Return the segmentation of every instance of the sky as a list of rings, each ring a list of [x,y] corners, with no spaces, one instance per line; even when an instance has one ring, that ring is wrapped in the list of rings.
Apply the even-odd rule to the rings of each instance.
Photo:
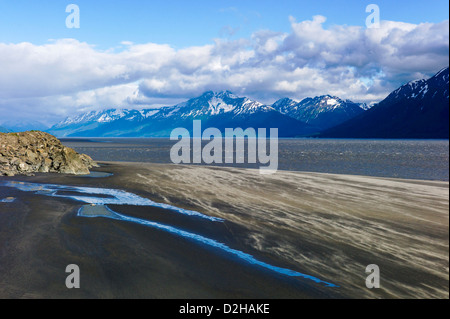
[[[327,0],[307,1],[277,0],[186,0],[182,1],[168,0],[88,0],[0,0],[0,123],[20,119],[34,119],[50,125],[67,117],[88,111],[112,108],[150,108],[171,105],[199,95],[208,90],[225,90],[269,104],[287,96],[295,100],[327,94],[366,103],[380,101],[396,88],[409,81],[430,76],[449,64],[449,2],[440,0],[426,1]],[[375,4],[379,10],[380,24],[375,26],[367,18],[377,12],[365,10],[369,4]],[[74,12],[65,8],[74,3],[79,10],[79,25],[75,26]]]

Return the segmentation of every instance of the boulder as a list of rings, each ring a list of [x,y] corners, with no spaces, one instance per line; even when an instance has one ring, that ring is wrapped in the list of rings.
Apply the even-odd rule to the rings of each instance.
[[[50,172],[80,175],[85,174],[89,174],[89,169],[98,166],[90,157],[84,154],[80,154],[71,148],[65,146],[55,137],[47,133],[38,131],[30,131],[19,133],[0,133],[0,176],[13,176],[18,174],[27,175],[31,175],[37,172],[46,173]]]

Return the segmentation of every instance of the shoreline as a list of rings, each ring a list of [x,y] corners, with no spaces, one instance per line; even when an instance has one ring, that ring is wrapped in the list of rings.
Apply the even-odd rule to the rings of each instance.
[[[10,229],[0,228],[0,240],[8,239],[10,248],[0,247],[6,257],[13,247],[28,247],[17,256],[35,256],[34,261],[43,264],[43,255],[53,260],[50,269],[62,259],[78,259],[88,270],[89,281],[92,285],[76,293],[63,287],[46,292],[51,298],[56,292],[65,296],[99,298],[118,297],[156,298],[154,291],[159,289],[163,298],[296,298],[448,298],[448,182],[413,180],[307,172],[278,171],[274,176],[260,176],[257,169],[247,169],[210,166],[114,162],[98,162],[103,165],[93,171],[112,172],[113,177],[93,178],[55,174],[7,178],[28,182],[121,189],[155,201],[197,211],[227,221],[218,227],[177,216],[163,209],[128,206],[112,206],[125,215],[168,224],[212,238],[273,265],[295,270],[336,283],[340,289],[324,288],[299,279],[286,278],[246,264],[215,251],[155,230],[128,223],[100,218],[88,219],[75,216],[78,203],[66,199],[50,198],[18,192],[13,193],[19,199],[11,204],[0,203],[0,218],[16,226]],[[6,261],[2,258],[0,264],[0,286],[23,290],[21,297],[26,297],[26,282],[11,284],[11,278],[19,278],[20,271],[11,273],[11,265],[17,265],[18,260]],[[370,290],[365,287],[365,265],[379,264],[382,275],[382,289]],[[172,289],[161,289],[156,274],[160,274]],[[19,230],[33,228],[36,217],[40,226],[28,236]],[[107,275],[112,271],[125,277],[117,282]],[[21,208],[19,214],[5,211],[5,206]],[[6,289],[0,289],[0,297],[15,297]],[[149,256],[159,256],[150,271],[145,269],[153,258]],[[41,241],[57,248],[54,255]],[[133,275],[124,269],[133,262]],[[144,283],[137,284],[138,273],[145,278]],[[0,196],[2,191],[1,183],[5,178],[0,178]],[[44,293],[36,288],[34,294]],[[42,255],[36,256],[36,251],[42,251]],[[119,293],[116,285],[123,287]],[[190,295],[186,287],[194,291]],[[103,289],[94,289],[95,284]],[[88,254],[81,247],[87,248]]]
[[[430,147],[426,142],[396,141],[378,141],[368,142],[351,140],[347,141],[315,141],[294,139],[292,140],[280,140],[279,144],[278,169],[282,171],[314,172],[395,178],[449,181],[448,168],[448,141],[434,141]],[[170,150],[175,142],[167,139],[131,139],[125,138],[124,141],[110,140],[103,140],[99,143],[91,142],[68,142],[66,143],[81,153],[87,154],[99,161],[143,162],[150,163],[172,164],[170,157]],[[211,166],[245,168],[258,168],[265,165],[246,163],[240,163],[224,164],[212,163]],[[425,152],[425,146],[430,148]]]
[[[450,185],[450,180],[445,180],[441,179],[437,180],[429,179],[407,178],[395,177],[389,177],[366,175],[356,174],[334,173],[321,172],[309,171],[289,170],[285,169],[278,169],[275,174],[278,172],[292,173],[307,174],[315,174],[329,176],[337,176],[358,177],[374,179],[390,180],[394,181],[415,182],[413,181],[428,183],[426,182],[446,183]],[[106,165],[120,165],[120,164],[133,166],[134,165],[153,165],[157,166],[160,165],[164,166],[185,167],[195,166],[196,167],[208,167],[212,169],[227,169],[246,170],[250,170],[255,172],[259,174],[259,168],[247,167],[238,167],[221,165],[205,164],[193,164],[195,163],[187,164],[159,163],[143,162],[120,161],[100,161],[96,162],[101,165],[99,166]],[[92,169],[92,171],[96,171],[99,169],[97,168]]]

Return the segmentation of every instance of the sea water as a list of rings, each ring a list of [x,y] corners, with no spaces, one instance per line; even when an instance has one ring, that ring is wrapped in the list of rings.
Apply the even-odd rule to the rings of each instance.
[[[302,171],[396,178],[449,181],[449,140],[392,140],[370,139],[279,139],[278,164],[278,170]],[[104,138],[82,139],[70,138],[72,139],[62,139],[65,145],[75,148],[78,152],[87,154],[98,161],[119,161],[161,163],[171,163],[170,156],[170,150],[177,141],[171,141],[167,138]],[[213,165],[252,168],[259,168],[257,164],[246,163],[216,164]]]

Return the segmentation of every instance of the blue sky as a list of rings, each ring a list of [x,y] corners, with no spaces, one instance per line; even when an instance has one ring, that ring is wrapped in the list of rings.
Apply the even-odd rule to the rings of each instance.
[[[50,124],[69,116],[83,112],[114,107],[123,108],[144,108],[171,105],[195,96],[207,90],[226,90],[269,104],[284,96],[299,100],[311,96],[330,94],[358,102],[375,102],[381,100],[391,91],[407,81],[430,76],[449,63],[448,1],[405,1],[319,0],[315,1],[271,0],[193,0],[189,1],[133,0],[124,1],[89,0],[0,0],[0,120],[28,117]],[[381,27],[376,29],[366,28],[366,5],[376,3],[380,9]],[[80,8],[80,29],[66,28],[66,6],[73,3]]]
[[[50,39],[73,38],[93,44],[105,49],[116,47],[123,41],[131,41],[135,43],[166,43],[178,48],[210,43],[214,38],[227,37],[237,38],[250,36],[253,32],[265,29],[287,33],[290,29],[289,16],[293,16],[299,21],[309,19],[315,15],[322,15],[328,18],[325,26],[334,24],[341,25],[364,25],[367,14],[364,10],[369,3],[376,3],[380,8],[381,19],[413,23],[430,22],[440,22],[448,18],[449,2],[444,0],[422,1],[410,1],[400,0],[390,1],[332,0],[302,1],[298,0],[237,0],[186,0],[182,1],[168,0],[80,0],[76,1],[34,0],[1,0],[0,5],[0,42],[31,42],[35,44],[44,44]],[[66,29],[65,20],[68,15],[65,11],[66,6],[73,3],[80,7],[81,29]]]

